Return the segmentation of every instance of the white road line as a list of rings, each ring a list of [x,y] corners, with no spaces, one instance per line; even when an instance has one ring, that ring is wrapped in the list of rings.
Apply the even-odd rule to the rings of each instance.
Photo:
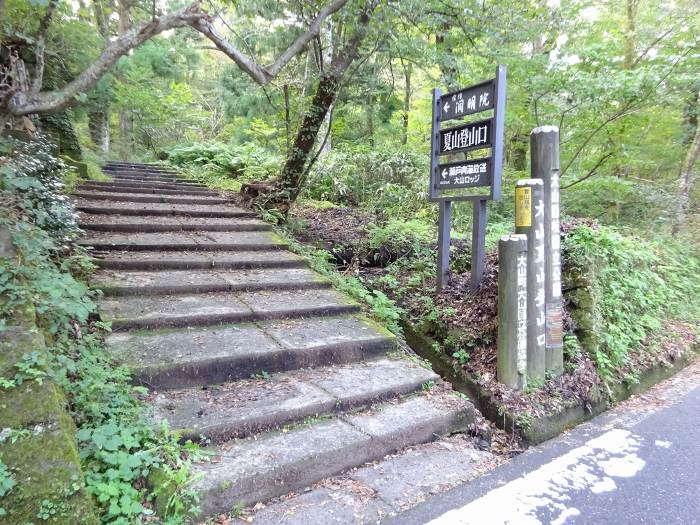
[[[644,468],[646,462],[637,454],[644,439],[624,429],[614,429],[555,459],[535,470],[496,489],[460,508],[452,510],[433,520],[426,525],[542,525],[537,513],[545,513],[550,524],[565,525],[569,519],[579,515],[579,510],[570,505],[570,493],[587,491],[594,494],[615,490],[617,487],[613,478],[632,478]]]

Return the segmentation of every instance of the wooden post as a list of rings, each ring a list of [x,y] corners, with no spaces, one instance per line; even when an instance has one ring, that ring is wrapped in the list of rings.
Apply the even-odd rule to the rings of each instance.
[[[514,389],[523,389],[527,383],[527,236],[517,234],[501,237],[499,244],[498,301],[497,374],[497,379],[502,383]]]
[[[451,236],[450,234],[451,226],[451,210],[452,202],[448,200],[444,200],[439,202],[439,221],[438,242],[437,281],[437,291],[440,292],[448,284],[449,276],[449,263]]]
[[[528,318],[527,326],[528,330],[527,373],[528,383],[544,381],[546,367],[545,348],[545,277],[544,272],[545,264],[543,183],[541,179],[525,179],[517,181],[515,190],[516,204],[516,233],[527,235],[528,249],[528,276],[527,280],[528,300],[527,308]]]
[[[471,292],[477,292],[481,283],[485,264],[485,239],[486,221],[487,201],[482,199],[473,201],[473,212],[471,262]]]
[[[544,205],[545,276],[546,350],[546,370],[556,375],[563,373],[563,335],[560,236],[560,209],[559,186],[560,168],[559,131],[556,126],[542,126],[534,129],[531,133],[531,174],[534,179],[543,179]]]

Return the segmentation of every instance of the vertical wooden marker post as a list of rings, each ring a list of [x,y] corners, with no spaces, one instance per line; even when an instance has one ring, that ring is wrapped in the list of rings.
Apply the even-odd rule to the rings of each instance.
[[[527,260],[528,264],[527,279],[527,289],[528,293],[527,312],[528,318],[527,329],[527,378],[529,383],[544,381],[546,367],[545,346],[545,261],[543,181],[539,179],[525,179],[517,181],[515,190],[516,208],[516,233],[527,235]]]
[[[533,178],[543,180],[544,202],[545,275],[546,345],[546,370],[556,375],[563,373],[563,338],[560,233],[560,186],[559,182],[560,171],[559,130],[556,126],[542,126],[534,129],[531,133],[531,173]]]
[[[497,370],[497,379],[509,387],[522,390],[527,384],[527,236],[515,234],[502,237],[499,242],[498,306]]]

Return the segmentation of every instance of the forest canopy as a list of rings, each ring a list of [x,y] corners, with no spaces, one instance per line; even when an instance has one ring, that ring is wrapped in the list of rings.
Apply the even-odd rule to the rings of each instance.
[[[5,125],[23,127],[23,115],[37,115],[44,126],[64,133],[60,143],[91,158],[158,158],[174,148],[202,146],[202,160],[212,148],[234,158],[238,147],[256,147],[256,162],[238,182],[255,182],[246,188],[259,205],[286,210],[312,178],[314,195],[324,183],[313,164],[321,161],[337,193],[345,185],[343,170],[327,171],[340,157],[352,161],[368,147],[376,153],[407,153],[418,171],[427,165],[431,88],[451,89],[491,77],[497,63],[508,66],[506,130],[506,185],[527,171],[529,131],[538,125],[558,125],[562,142],[562,187],[569,212],[610,220],[666,227],[687,222],[698,206],[692,183],[697,124],[700,9],[693,1],[658,3],[635,0],[518,2],[353,0],[268,2],[151,2],[128,0],[4,0],[1,5],[3,42],[0,90]],[[424,180],[416,177],[418,196],[424,198]]]

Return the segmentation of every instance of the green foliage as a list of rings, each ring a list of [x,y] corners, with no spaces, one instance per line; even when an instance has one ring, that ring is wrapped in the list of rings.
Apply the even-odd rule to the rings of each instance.
[[[395,303],[380,290],[368,290],[359,278],[346,276],[337,272],[332,262],[333,255],[326,250],[318,250],[303,245],[287,235],[285,231],[278,230],[279,234],[286,238],[291,250],[305,257],[312,268],[330,280],[335,288],[367,306],[374,317],[389,330],[394,333],[401,333],[400,322],[402,311]]]
[[[311,171],[304,195],[310,199],[330,201],[337,204],[353,205],[372,204],[375,209],[384,211],[389,216],[392,210],[402,209],[405,215],[422,207],[428,186],[422,182],[427,171],[428,156],[424,153],[418,153],[414,149],[390,147],[382,148],[376,147],[358,146],[337,148],[321,156]],[[421,189],[417,194],[416,185]]]
[[[565,256],[576,271],[586,272],[588,268],[596,268],[595,279],[592,284],[597,302],[595,306],[603,322],[600,344],[592,356],[602,377],[608,381],[613,379],[615,372],[627,363],[630,351],[637,348],[647,335],[660,329],[664,319],[697,319],[700,315],[700,278],[700,259],[696,250],[667,239],[655,241],[646,241],[633,237],[626,237],[607,227],[602,227],[597,231],[585,226],[577,228],[567,236],[563,245]]]
[[[373,224],[367,225],[367,243],[370,253],[375,253],[374,257],[384,264],[394,260],[401,259],[416,254],[434,242],[435,226],[419,219],[407,220],[400,220],[392,219],[384,226]]]
[[[43,331],[49,350],[48,359],[38,352],[28,352],[15,366],[15,376],[2,379],[1,388],[11,388],[25,381],[43,382],[48,376],[60,385],[68,396],[71,413],[79,430],[77,436],[87,489],[95,498],[101,510],[103,523],[123,525],[139,522],[153,512],[149,499],[164,491],[171,495],[164,519],[171,523],[181,523],[193,510],[197,499],[186,489],[191,480],[190,464],[197,450],[190,445],[182,447],[168,430],[155,431],[144,417],[142,404],[136,396],[144,390],[132,387],[127,369],[118,366],[108,357],[103,344],[103,334],[109,327],[99,322],[88,322],[96,314],[95,295],[82,280],[94,267],[88,256],[68,241],[75,233],[72,211],[58,193],[63,165],[39,145],[23,145],[15,145],[17,155],[0,168],[2,177],[2,201],[12,204],[3,209],[0,224],[9,230],[17,255],[11,259],[0,257],[0,318],[13,322],[28,322],[35,314],[37,326]],[[60,510],[57,502],[47,499],[42,501],[38,519],[49,520]],[[0,469],[0,496],[11,489],[13,482],[3,465]],[[147,478],[156,470],[162,473],[159,485],[152,491],[147,490]],[[38,152],[35,160],[27,156],[27,151]]]
[[[169,162],[176,166],[190,166],[207,169],[215,173],[219,173],[227,177],[245,181],[266,179],[276,174],[280,167],[280,159],[257,147],[252,142],[239,146],[230,146],[220,143],[215,142],[206,144],[196,144],[189,146],[178,146],[169,152]]]
[[[66,196],[61,194],[65,172],[65,165],[60,159],[52,154],[53,145],[46,136],[40,135],[36,141],[29,142],[0,138],[0,142],[12,153],[8,163],[0,164],[0,190],[17,197],[13,201],[21,215],[45,231],[49,239],[64,240],[77,232],[76,216],[72,204]]]
[[[12,474],[7,468],[5,464],[0,460],[0,498],[1,498],[8,494],[12,489],[16,483]],[[6,515],[7,511],[0,506],[0,518]]]

